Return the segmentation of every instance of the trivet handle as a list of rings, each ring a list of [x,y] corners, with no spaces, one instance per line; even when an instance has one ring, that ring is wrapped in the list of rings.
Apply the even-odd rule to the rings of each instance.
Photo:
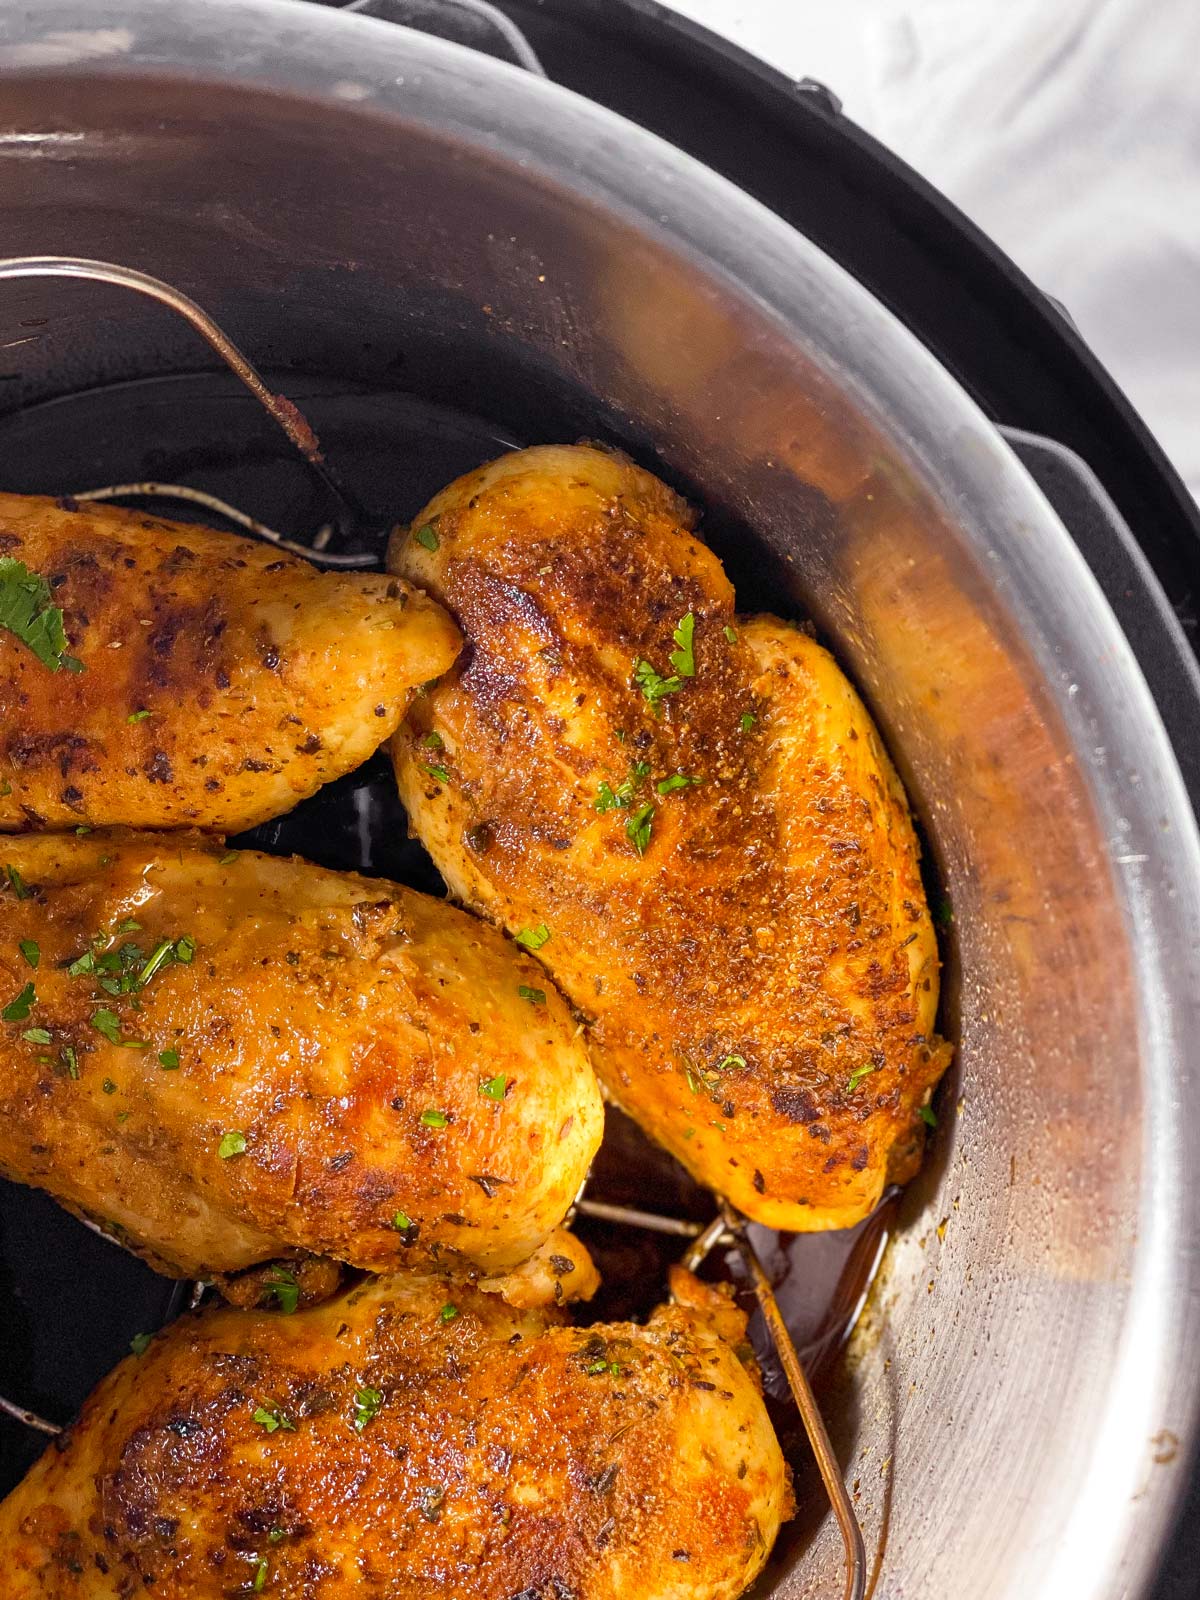
[[[763,1319],[778,1355],[798,1409],[843,1540],[846,1572],[845,1600],[863,1600],[866,1580],[866,1556],[862,1534],[834,1451],[818,1405],[794,1345],[765,1270],[744,1226],[744,1219],[723,1199],[720,1216],[748,1271]]]
[[[63,277],[102,282],[132,290],[160,302],[185,319],[230,368],[291,441],[323,483],[339,508],[339,532],[347,533],[350,526],[363,522],[364,514],[324,458],[316,434],[297,407],[284,396],[272,391],[252,363],[224,332],[194,301],[173,286],[140,271],[114,263],[63,256],[29,256],[0,259],[0,279]]]

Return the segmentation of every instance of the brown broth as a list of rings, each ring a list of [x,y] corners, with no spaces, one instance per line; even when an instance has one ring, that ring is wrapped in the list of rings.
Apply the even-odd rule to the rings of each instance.
[[[750,1230],[809,1378],[819,1390],[831,1376],[862,1305],[894,1223],[900,1190],[892,1189],[868,1219],[852,1229],[813,1234],[787,1234],[755,1225]],[[626,1115],[609,1106],[604,1142],[596,1159],[586,1197],[705,1224],[717,1210],[711,1193],[695,1182],[673,1158],[652,1143]],[[665,1296],[668,1267],[682,1258],[689,1241],[678,1236],[617,1224],[578,1214],[572,1227],[591,1251],[604,1283],[586,1311],[587,1320],[643,1319]],[[703,1277],[735,1283],[750,1320],[750,1336],[762,1368],[766,1392],[773,1400],[788,1401],[787,1385],[735,1248],[718,1246],[700,1271]]]

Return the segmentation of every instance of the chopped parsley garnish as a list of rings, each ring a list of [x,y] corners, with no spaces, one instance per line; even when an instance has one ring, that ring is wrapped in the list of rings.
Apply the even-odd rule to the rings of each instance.
[[[431,552],[435,552],[439,549],[440,541],[432,523],[427,523],[415,531],[413,536],[417,543]]]
[[[551,938],[551,933],[547,925],[543,921],[535,928],[522,928],[515,936],[515,942],[530,951],[536,951],[542,948]]]
[[[660,795],[665,795],[680,789],[701,784],[704,780],[697,776],[688,776],[680,773],[676,773],[657,782],[656,789]]]
[[[384,1397],[380,1390],[369,1387],[363,1387],[355,1391],[353,1425],[357,1431],[362,1432],[378,1413]]]
[[[102,1090],[105,1095],[113,1095],[117,1090],[117,1085],[112,1079],[106,1077],[102,1083]]]
[[[411,1220],[405,1212],[401,1211],[397,1211],[392,1218],[392,1226],[398,1231],[402,1233],[407,1233],[412,1229],[413,1225]]]
[[[435,731],[430,731],[422,738],[421,743],[425,748],[432,749],[439,749],[443,748],[444,741],[439,733]]]
[[[160,942],[146,961],[138,974],[137,982],[139,987],[144,987],[167,961],[174,958],[174,941],[168,939]],[[121,928],[118,932],[126,931]]]
[[[737,1067],[745,1068],[746,1064],[745,1058],[739,1054],[727,1054],[717,1063],[716,1070],[722,1071]]]
[[[90,834],[93,830],[90,826],[80,824],[74,830],[76,836],[82,837]]]
[[[166,1049],[158,1053],[158,1061],[163,1070],[177,1070],[180,1065],[180,1057],[178,1051],[174,1049]]]
[[[644,855],[650,841],[655,813],[654,803],[648,803],[630,816],[625,829],[627,836],[633,844],[639,856]]]
[[[126,720],[129,723],[136,723],[147,719],[152,713],[147,709],[143,708],[129,714]]]
[[[441,766],[433,766],[427,765],[423,769],[437,781],[448,785],[450,781],[450,776],[447,770]]]
[[[67,653],[62,610],[51,605],[51,590],[45,579],[12,557],[0,557],[0,628],[11,633],[27,646],[44,666],[54,673],[64,668],[75,673],[84,670],[82,663]]]
[[[32,940],[22,940],[19,944],[19,948],[23,957],[29,966],[34,969],[38,968],[40,957],[40,948],[37,942]]]
[[[143,1355],[152,1341],[153,1335],[149,1333],[138,1333],[130,1340],[130,1351],[137,1356]]]
[[[218,1146],[218,1155],[224,1161],[244,1154],[247,1148],[247,1137],[243,1131],[233,1130],[224,1134]]]
[[[944,929],[950,928],[954,920],[954,913],[949,899],[943,899],[934,910],[933,919],[937,926]]]
[[[931,1128],[936,1128],[938,1124],[938,1118],[931,1106],[926,1105],[919,1108],[918,1114],[923,1122]]]
[[[218,865],[223,866],[227,866],[233,864],[238,858],[238,851],[231,850],[222,855],[218,861]]]
[[[257,1564],[252,1584],[252,1591],[256,1593],[262,1592],[264,1588],[268,1571],[268,1562],[264,1559],[260,1559]]]
[[[272,1434],[277,1430],[290,1431],[296,1431],[294,1423],[279,1406],[269,1407],[260,1406],[253,1414],[253,1420],[261,1426],[267,1433]]]
[[[689,612],[680,621],[673,633],[673,640],[678,648],[669,655],[670,664],[680,678],[695,676],[695,666],[693,642],[694,638],[695,620],[694,614]]]
[[[724,636],[730,644],[736,643],[738,636],[736,631],[731,625],[726,624],[723,629]]]
[[[0,786],[0,798],[6,798],[12,794],[11,781],[5,780]]]
[[[423,1126],[436,1129],[443,1129],[448,1126],[450,1119],[444,1111],[433,1108],[428,1108],[422,1112],[420,1120]]]
[[[439,1316],[441,1323],[447,1323],[452,1321],[459,1316],[459,1308],[451,1303],[446,1303],[440,1308]]]
[[[113,1044],[120,1044],[120,1025],[118,1017],[110,1010],[103,1008],[94,1012],[90,1020],[92,1027]]]
[[[637,787],[650,773],[651,769],[648,762],[638,761],[631,765],[628,775],[615,791],[607,781],[600,783],[593,806],[598,813],[603,814],[614,809],[626,809],[632,804]]]
[[[739,725],[742,733],[748,733],[755,725],[757,721],[757,717],[748,711],[741,714]]]
[[[281,1528],[275,1527],[270,1530],[268,1536],[270,1543],[274,1544],[280,1542],[285,1536],[285,1531]]]
[[[46,1046],[52,1042],[52,1036],[46,1028],[35,1027],[26,1030],[21,1034],[22,1039],[35,1044]]]
[[[635,664],[633,674],[634,681],[649,703],[656,708],[660,701],[668,695],[679,692],[683,686],[682,680],[679,676],[664,677],[647,660],[639,659]]]
[[[864,1078],[878,1070],[874,1064],[868,1064],[858,1068],[852,1073],[847,1082],[847,1092],[853,1092]]]
[[[30,898],[30,891],[19,871],[12,864],[5,864],[4,871],[9,883],[17,899],[22,900]]]
[[[65,1075],[74,1080],[78,1080],[79,1076],[78,1058],[75,1049],[69,1045],[65,1045],[60,1052],[59,1063],[55,1070],[61,1075]]]
[[[123,1124],[129,1120],[131,1114],[128,1110],[124,1110],[117,1113],[115,1119],[118,1124]]]
[[[161,941],[148,957],[139,945],[128,939],[116,949],[103,949],[109,936],[102,933],[92,939],[90,948],[66,966],[66,971],[70,977],[94,975],[99,988],[114,997],[140,991],[165,967],[175,962],[190,963],[195,953],[195,943],[188,935]],[[100,1014],[101,1021],[93,1024],[115,1044],[125,1043],[133,1047],[142,1047],[137,1041],[123,1041],[112,1033],[106,1021],[110,1016],[116,1026],[114,1013],[105,1011]],[[138,931],[142,925],[134,919],[128,919],[115,930],[117,935]]]
[[[0,1013],[0,1020],[8,1022],[24,1021],[29,1015],[37,1000],[34,984],[31,982],[26,984],[20,992]]]
[[[480,1096],[499,1102],[505,1098],[508,1081],[507,1075],[499,1074],[488,1080],[480,1080],[478,1087],[478,1092]]]
[[[519,997],[534,1005],[545,1005],[547,997],[546,991],[521,984],[518,989]]]
[[[294,1275],[281,1267],[276,1267],[265,1280],[267,1295],[275,1299],[282,1314],[292,1314],[297,1310],[300,1292],[300,1288]]]

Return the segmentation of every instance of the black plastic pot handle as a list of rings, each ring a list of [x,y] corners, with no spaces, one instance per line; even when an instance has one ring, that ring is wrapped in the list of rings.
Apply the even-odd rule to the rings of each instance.
[[[1112,607],[1155,698],[1195,808],[1200,816],[1200,729],[1195,712],[1200,702],[1200,668],[1188,630],[1195,636],[1197,615],[1179,613],[1172,607],[1130,529],[1094,472],[1076,453],[1051,439],[1005,426],[1000,431],[1057,512]]]

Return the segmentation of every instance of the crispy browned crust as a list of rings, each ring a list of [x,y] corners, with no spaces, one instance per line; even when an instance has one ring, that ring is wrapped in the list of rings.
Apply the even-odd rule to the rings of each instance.
[[[0,1171],[43,1188],[183,1276],[227,1272],[302,1250],[376,1269],[443,1258],[496,1273],[522,1262],[562,1221],[600,1140],[603,1117],[598,1088],[570,1013],[535,963],[491,928],[445,903],[388,883],[224,847],[198,837],[95,832],[85,837],[19,835],[0,842],[0,1010],[32,982],[37,1000],[26,1016],[0,1022]],[[195,942],[191,963],[168,962],[137,992],[112,997],[100,985],[101,973],[71,975],[66,966],[85,953],[136,944],[145,956],[184,935]],[[221,1155],[223,1137],[242,1135],[245,1149]],[[534,984],[548,991],[533,1005],[518,991]],[[37,945],[35,970],[21,945]]]
[[[863,705],[830,656],[802,630],[771,617],[737,618],[732,590],[717,560],[693,534],[689,509],[662,484],[621,457],[585,447],[517,452],[450,485],[420,515],[392,544],[391,567],[426,587],[454,613],[468,641],[458,667],[417,702],[393,746],[400,789],[414,826],[456,894],[514,932],[544,923],[551,934],[537,955],[587,1021],[593,1060],[610,1093],[694,1173],[760,1221],[797,1231],[851,1225],[874,1206],[888,1177],[909,1175],[923,1147],[919,1112],[950,1056],[934,1032],[939,967],[905,795]],[[674,629],[689,612],[695,619],[695,674],[653,705],[633,680],[639,660],[669,676]],[[637,762],[646,764],[628,808],[597,812],[600,784],[616,790]],[[655,805],[650,841],[640,857],[626,825],[644,804]],[[421,757],[429,730],[440,736],[441,780]],[[656,785],[676,774],[703,780],[663,795]]]
[[[232,535],[110,507],[0,494],[0,555],[15,558],[46,579],[62,612],[70,650],[84,665],[83,672],[51,671],[16,637],[0,629],[0,830],[114,824],[164,828],[188,825],[236,832],[283,812],[326,782],[362,763],[393,731],[416,685],[440,673],[454,658],[460,639],[445,613],[397,579],[377,575],[320,573],[300,559]]]
[[[9,1600],[110,1600],[145,1592],[164,1600],[212,1600],[260,1588],[279,1600],[340,1600],[347,1594],[418,1600],[440,1593],[456,1600],[631,1600],[734,1600],[757,1573],[791,1504],[788,1474],[754,1381],[700,1312],[661,1308],[644,1328],[626,1324],[577,1329],[434,1278],[406,1274],[371,1282],[323,1306],[285,1318],[227,1309],[186,1318],[121,1365],[97,1390],[65,1442],[51,1448],[0,1510]]]

